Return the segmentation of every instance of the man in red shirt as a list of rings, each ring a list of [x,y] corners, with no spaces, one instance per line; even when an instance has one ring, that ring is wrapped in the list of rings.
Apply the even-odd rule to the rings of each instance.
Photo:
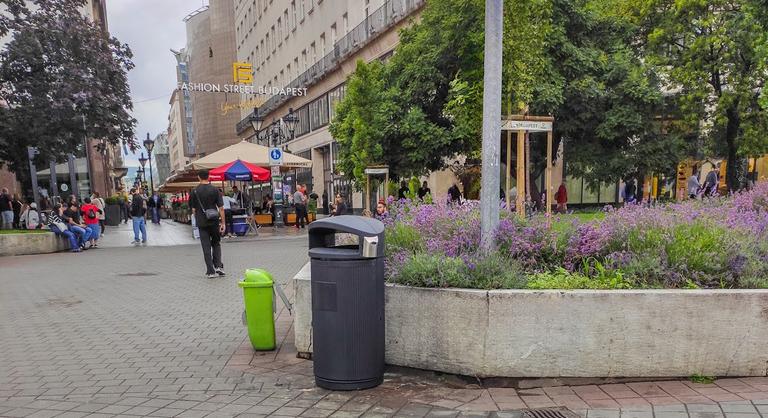
[[[93,248],[98,248],[97,242],[101,234],[101,228],[99,222],[99,214],[103,213],[103,211],[93,204],[90,198],[86,197],[84,200],[84,204],[80,208],[83,219],[86,225],[86,228],[91,230],[90,247]]]

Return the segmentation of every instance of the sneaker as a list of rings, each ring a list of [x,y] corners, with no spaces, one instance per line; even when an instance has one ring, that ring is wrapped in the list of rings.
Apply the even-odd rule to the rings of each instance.
[[[76,253],[80,253],[82,250],[78,248],[76,249],[71,250],[71,252]]]
[[[208,279],[213,279],[219,277],[216,273],[209,273],[204,276]]]
[[[225,276],[226,274],[223,269],[224,268],[217,268],[215,271],[218,276]]]
[[[141,243],[140,242],[139,240],[138,240],[134,240],[130,243],[134,245]]]

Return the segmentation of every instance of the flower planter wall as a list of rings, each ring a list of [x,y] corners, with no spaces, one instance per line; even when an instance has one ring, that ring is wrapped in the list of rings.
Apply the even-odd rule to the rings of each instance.
[[[4,256],[25,255],[50,253],[68,250],[70,245],[67,240],[54,234],[52,231],[47,233],[30,233],[8,234],[0,234],[0,256]]]
[[[386,360],[388,364],[481,377],[676,377],[697,374],[723,376],[767,376],[768,369],[768,290],[688,290],[566,291],[431,289],[386,285]],[[310,269],[308,264],[295,278],[296,291],[295,342],[298,352],[312,352]]]

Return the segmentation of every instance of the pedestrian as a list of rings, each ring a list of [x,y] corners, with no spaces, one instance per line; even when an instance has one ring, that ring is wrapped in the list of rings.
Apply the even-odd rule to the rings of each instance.
[[[62,236],[68,239],[70,246],[70,252],[82,252],[75,233],[69,230],[67,224],[64,220],[62,205],[57,203],[53,207],[53,209],[47,218],[47,227],[57,235]]]
[[[227,238],[232,236],[233,223],[232,212],[232,207],[237,204],[236,200],[233,198],[224,194],[223,190],[219,188],[219,193],[222,199],[224,209],[225,219],[225,233],[224,237]]]
[[[119,197],[120,215],[124,224],[127,224],[129,217],[129,195],[126,194],[124,190],[119,193]]]
[[[197,173],[200,184],[191,192],[190,205],[196,224],[199,229],[200,239],[206,270],[205,276],[209,279],[225,275],[220,246],[221,235],[226,229],[225,222],[224,205],[222,197],[218,190],[208,182],[209,174],[208,170],[201,170]]]
[[[402,180],[401,183],[400,188],[398,191],[398,200],[402,200],[407,198],[407,194],[410,193],[406,180]]]
[[[337,194],[335,199],[335,203],[333,207],[333,211],[331,215],[332,216],[338,216],[346,214],[347,210],[347,207],[341,194]]]
[[[238,208],[242,208],[249,209],[250,205],[249,202],[248,197],[242,190],[241,192],[236,184],[232,188],[232,193],[233,191],[232,198],[236,203]]]
[[[147,202],[150,212],[153,224],[160,224],[160,219],[161,209],[163,208],[164,204],[162,197],[155,191],[152,196]]]
[[[375,218],[381,221],[383,221],[388,218],[389,218],[389,213],[385,202],[383,199],[378,201],[375,214],[374,215]]]
[[[559,213],[567,213],[567,200],[568,202],[567,191],[565,181],[562,181],[556,193],[555,197],[557,205],[557,209]]]
[[[13,229],[20,229],[20,224],[22,208],[23,208],[24,204],[21,200],[18,193],[13,195],[11,203],[13,215],[13,224],[12,222]]]
[[[296,219],[295,228],[305,228],[305,221],[306,219],[308,224],[307,214],[306,216],[307,208],[307,198],[303,192],[302,185],[298,185],[296,191],[293,196],[295,211]]]
[[[68,208],[64,210],[62,218],[67,225],[69,230],[75,234],[78,238],[80,248],[86,250],[90,248],[85,245],[90,241],[90,238],[93,230],[90,228],[81,220],[80,209],[76,202],[76,199],[69,199]]]
[[[37,210],[37,206],[35,202],[31,202],[24,210],[21,215],[20,227],[24,229],[31,230],[38,229],[41,227],[40,218],[39,212]]]
[[[98,208],[88,196],[84,200],[84,204],[80,207],[80,211],[87,228],[91,228],[90,241],[90,248],[97,248],[97,242],[101,235],[101,229],[99,221],[99,215],[103,214],[103,210]]]
[[[624,196],[624,203],[635,203],[636,199],[636,195],[637,189],[636,184],[634,179],[628,179],[625,181]]]
[[[688,197],[691,199],[695,199],[697,198],[702,187],[699,180],[699,174],[695,169],[689,178],[688,177],[687,183],[687,187]]]
[[[428,185],[427,181],[423,181],[422,185],[418,190],[418,196],[419,200],[424,201],[425,196],[430,195],[431,195],[431,190],[428,186]]]
[[[147,239],[147,235],[145,217],[147,210],[147,203],[142,196],[140,189],[134,187],[131,192],[130,217],[131,215],[134,235],[134,239],[131,243],[135,245],[141,243],[146,245]],[[141,241],[139,239],[141,234]]]
[[[100,231],[100,236],[103,236],[105,229],[105,207],[106,205],[104,199],[101,198],[99,192],[94,192],[91,198],[92,203],[100,210],[98,216]]]
[[[460,203],[461,199],[461,192],[456,184],[454,183],[448,190],[449,197],[450,201],[450,203],[455,204],[456,204]]]
[[[704,188],[704,196],[714,196],[717,194],[717,190],[719,182],[719,165],[717,165],[708,173],[705,179]]]

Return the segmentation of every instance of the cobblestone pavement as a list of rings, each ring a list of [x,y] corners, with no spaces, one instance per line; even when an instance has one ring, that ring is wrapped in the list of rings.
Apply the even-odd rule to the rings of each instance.
[[[291,318],[281,304],[277,320],[279,350],[255,353],[250,347],[241,320],[241,290],[235,285],[245,268],[262,267],[272,272],[293,296],[289,280],[306,261],[306,239],[280,237],[224,243],[224,261],[229,277],[212,280],[203,279],[199,245],[161,246],[151,240],[147,247],[119,247],[120,233],[108,230],[105,247],[75,255],[67,253],[0,258],[0,416],[68,417],[91,416],[180,416],[184,417],[267,416],[345,417],[364,416],[520,416],[519,409],[564,406],[587,418],[717,418],[768,418],[768,378],[723,379],[709,385],[678,381],[525,389],[498,388],[484,389],[468,379],[411,370],[389,369],[382,387],[362,392],[329,392],[313,386],[312,362],[296,358],[292,339]]]

